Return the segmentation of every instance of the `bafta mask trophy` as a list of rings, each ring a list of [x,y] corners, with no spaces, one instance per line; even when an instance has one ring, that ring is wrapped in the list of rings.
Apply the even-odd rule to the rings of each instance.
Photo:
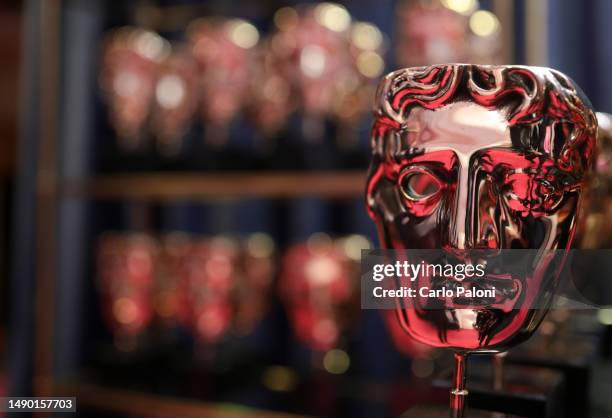
[[[569,77],[551,69],[519,66],[485,66],[461,64],[449,64],[399,70],[387,75],[379,86],[372,137],[373,154],[367,186],[367,209],[378,228],[381,245],[384,249],[438,249],[453,258],[463,251],[521,249],[566,251],[571,247],[595,155],[597,121],[588,101]],[[465,385],[466,355],[470,353],[499,353],[528,338],[539,325],[552,301],[553,293],[547,289],[550,266],[543,263],[522,277],[500,274],[482,278],[478,286],[485,288],[493,283],[512,289],[483,306],[476,304],[463,308],[440,302],[438,310],[399,306],[397,310],[402,328],[416,340],[432,346],[452,348],[455,352],[455,368],[451,391],[452,417],[463,417],[467,392]]]

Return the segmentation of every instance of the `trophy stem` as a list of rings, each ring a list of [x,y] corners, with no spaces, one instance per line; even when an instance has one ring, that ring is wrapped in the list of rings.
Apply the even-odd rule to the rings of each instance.
[[[455,353],[454,358],[455,360],[451,392],[450,396],[451,418],[465,418],[465,413],[466,400],[468,393],[466,386],[466,379],[467,357],[466,353]]]

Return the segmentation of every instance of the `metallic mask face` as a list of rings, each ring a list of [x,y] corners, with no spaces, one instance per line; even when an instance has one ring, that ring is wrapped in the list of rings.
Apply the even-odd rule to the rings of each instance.
[[[526,249],[561,250],[570,248],[593,160],[597,126],[594,114],[571,80],[559,73],[549,69],[512,66],[483,66],[455,64],[400,70],[388,75],[379,86],[376,118],[372,135],[373,156],[367,188],[367,204],[370,215],[377,225],[382,248],[391,249],[441,249],[456,260],[464,257],[465,251],[484,249]],[[475,309],[450,308],[439,310],[400,309],[400,319],[405,330],[419,341],[432,345],[484,351],[500,350],[525,338],[536,329],[546,310],[521,309],[507,310],[508,300],[498,300],[491,306]],[[551,267],[542,262],[528,278],[506,275],[508,288],[518,289],[512,297],[532,296],[531,302],[551,294],[545,288]],[[499,278],[486,278],[479,285],[485,287],[494,280],[499,284]]]

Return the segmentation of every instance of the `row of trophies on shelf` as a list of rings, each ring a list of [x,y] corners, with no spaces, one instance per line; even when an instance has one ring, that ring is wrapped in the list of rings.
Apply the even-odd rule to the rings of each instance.
[[[360,309],[359,286],[361,250],[370,248],[370,243],[364,236],[354,235],[333,239],[325,233],[313,234],[307,241],[295,244],[280,255],[270,235],[259,233],[240,238],[225,236],[195,238],[183,233],[172,233],[160,238],[138,233],[108,233],[100,238],[97,253],[98,286],[105,320],[115,337],[119,349],[134,348],[138,339],[154,322],[163,327],[188,329],[201,346],[213,346],[231,333],[238,335],[250,334],[265,316],[275,292],[286,307],[287,315],[298,340],[306,346],[316,351],[328,350],[337,346],[343,334],[354,320]]]
[[[272,137],[286,126],[290,115],[298,111],[304,116],[303,136],[314,141],[322,135],[322,120],[334,119],[340,128],[350,129],[370,111],[376,84],[385,67],[384,57],[390,43],[379,29],[371,23],[355,21],[343,5],[324,2],[316,4],[280,8],[274,15],[274,30],[263,39],[254,25],[242,19],[215,17],[199,18],[187,26],[183,43],[171,43],[153,31],[132,27],[123,27],[110,32],[103,47],[100,85],[109,108],[110,120],[124,150],[137,149],[150,134],[154,136],[161,152],[171,154],[179,151],[185,134],[197,118],[203,122],[206,141],[218,145],[227,142],[230,123],[241,113],[246,113],[264,137]],[[494,14],[478,8],[477,0],[405,0],[398,5],[397,62],[403,66],[425,65],[433,62],[486,61],[493,63],[499,50],[500,25]]]
[[[260,34],[254,25],[242,19],[214,17],[199,19],[190,23],[185,33],[186,43],[172,45],[155,32],[134,28],[122,28],[112,32],[104,49],[101,86],[109,104],[112,122],[126,147],[137,146],[146,124],[157,140],[161,150],[176,151],[184,134],[198,112],[206,127],[206,139],[212,142],[226,142],[229,123],[243,110],[264,134],[273,134],[285,124],[289,115],[299,107],[307,114],[320,119],[332,114],[346,124],[361,116],[369,108],[376,78],[380,76],[384,67],[383,54],[386,43],[380,30],[372,24],[361,22],[351,23],[351,17],[343,6],[330,3],[322,3],[314,6],[280,9],[275,15],[276,31],[260,42]]]

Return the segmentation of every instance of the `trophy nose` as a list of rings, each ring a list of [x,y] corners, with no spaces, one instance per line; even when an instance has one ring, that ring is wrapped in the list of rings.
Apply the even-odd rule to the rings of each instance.
[[[458,174],[458,180],[456,184],[455,192],[452,197],[451,207],[449,211],[447,245],[448,249],[464,250],[470,247],[468,234],[472,225],[470,213],[472,206],[470,200],[471,196],[469,184],[469,174],[467,168],[461,167]]]
[[[459,177],[449,212],[447,236],[445,249],[467,250],[472,249],[499,249],[501,244],[498,226],[496,220],[499,216],[497,212],[498,204],[498,199],[492,183],[483,179],[472,178],[467,171],[462,169],[459,173]]]
[[[447,237],[445,245],[443,245],[444,249],[449,250],[456,250],[461,251],[472,248],[472,246],[468,236],[468,232],[471,226],[471,222],[467,213],[467,208],[456,205],[454,213],[451,216],[449,220],[449,227],[447,233]]]

